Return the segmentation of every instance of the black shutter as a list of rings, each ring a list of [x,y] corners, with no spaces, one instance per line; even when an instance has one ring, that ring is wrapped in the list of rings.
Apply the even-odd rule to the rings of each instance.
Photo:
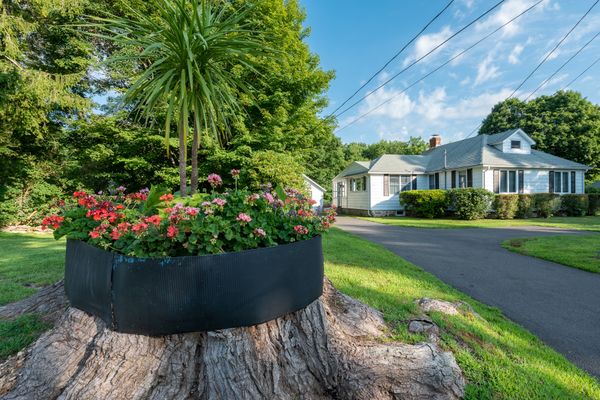
[[[452,171],[451,174],[451,186],[452,188],[456,188],[456,171]]]
[[[576,173],[575,171],[571,171],[571,193],[576,193]]]
[[[412,190],[417,190],[417,178],[414,174],[412,177]]]
[[[389,180],[390,182],[389,175],[387,175],[387,174],[383,176],[383,195],[385,196],[389,196]]]
[[[498,170],[494,170],[493,173],[493,185],[494,193],[499,193],[500,191],[500,171]]]
[[[435,175],[431,174],[429,176],[429,189],[435,189]]]
[[[473,186],[473,170],[471,169],[467,169],[467,187],[472,188]]]
[[[554,193],[554,171],[549,171],[549,193]]]
[[[524,193],[524,172],[523,170],[519,170],[518,173],[518,192],[520,193]]]
[[[435,176],[435,189],[439,189],[440,187],[440,177],[439,173],[436,173]]]

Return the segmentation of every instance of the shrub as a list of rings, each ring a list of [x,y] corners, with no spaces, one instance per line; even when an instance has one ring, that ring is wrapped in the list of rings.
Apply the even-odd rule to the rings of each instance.
[[[469,220],[484,218],[489,210],[495,195],[486,189],[474,188],[468,188],[466,189],[454,189],[448,190],[448,197],[450,206],[458,218]]]
[[[496,211],[497,215],[499,219],[513,219],[517,213],[519,200],[518,195],[510,194],[505,195],[495,195],[494,207]]]
[[[589,206],[588,195],[584,194],[566,194],[561,196],[561,211],[570,216],[584,216],[588,211]]]
[[[414,191],[400,192],[400,204],[404,206],[408,215],[425,218],[434,218],[444,216],[448,207],[448,200],[446,191],[442,190],[414,190]]]
[[[271,246],[309,239],[325,231],[335,219],[335,210],[329,210],[325,216],[318,216],[311,210],[312,202],[296,190],[269,189],[259,192],[244,190],[226,190],[221,192],[203,193],[184,199],[176,199],[172,194],[164,194],[159,190],[145,190],[127,195],[122,187],[116,193],[109,195],[92,195],[85,192],[75,192],[72,199],[65,202],[60,213],[46,217],[42,225],[54,228],[54,236],[85,241],[92,245],[127,255],[141,257],[160,257],[222,253]],[[222,182],[218,175],[213,174],[208,178],[214,188]]]
[[[534,208],[534,199],[533,195],[527,194],[518,194],[518,204],[516,214],[516,218],[528,218],[532,215]]]
[[[560,208],[560,196],[555,194],[545,193],[538,193],[534,195],[534,200],[536,212],[538,217],[548,218],[554,215]]]
[[[589,194],[588,195],[588,214],[593,216],[598,215],[600,214],[600,193],[591,193]]]

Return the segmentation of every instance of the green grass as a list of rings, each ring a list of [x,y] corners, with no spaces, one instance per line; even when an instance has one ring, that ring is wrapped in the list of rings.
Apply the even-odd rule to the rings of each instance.
[[[64,263],[65,241],[55,241],[51,235],[6,233],[0,232],[0,305],[14,302],[32,295],[40,287],[52,284],[61,279],[64,272]]]
[[[533,238],[521,239],[511,239],[504,242],[503,247],[522,254],[536,257],[595,273],[600,273],[600,234],[592,234],[594,235],[574,236],[557,236]]]
[[[405,261],[380,246],[334,228],[330,233],[324,236],[325,271],[340,290],[382,311],[392,328],[391,339],[413,344],[425,340],[424,336],[408,333],[406,321],[419,313],[413,300],[423,297],[431,297],[451,301],[467,301],[483,319],[470,316],[451,316],[435,313],[430,317],[441,327],[441,347],[453,351],[467,379],[466,399],[600,399],[600,384],[525,330],[505,318],[498,310],[481,304],[446,285],[432,275]],[[0,260],[1,292],[10,287],[24,287],[25,291],[13,289],[13,298],[22,298],[34,290],[22,284],[32,282],[38,285],[51,283],[63,277],[64,244],[46,236],[14,234],[0,234],[0,246],[3,250]],[[25,315],[11,321],[0,321],[0,359],[15,353],[33,341],[47,327],[37,315]]]
[[[570,229],[600,231],[600,216],[586,216],[582,217],[553,217],[546,219],[540,218],[504,220],[494,219],[485,219],[469,221],[454,219],[427,219],[407,217],[359,217],[362,219],[374,222],[405,227],[430,228],[450,229],[453,228],[495,228],[504,227],[537,226]]]
[[[51,327],[48,323],[44,322],[38,314],[25,314],[12,320],[0,321],[0,361],[11,355],[16,353],[36,340],[43,332]]]
[[[467,301],[482,318],[463,316],[451,316],[435,313],[431,317],[441,328],[441,344],[445,349],[453,351],[467,379],[466,399],[600,399],[600,383],[567,361],[564,357],[545,345],[536,337],[521,327],[505,318],[498,310],[479,303],[445,284],[430,274],[407,262],[380,246],[334,228],[330,233],[324,236],[324,250],[326,262],[326,273],[338,289],[382,311],[393,329],[393,339],[411,343],[422,341],[423,336],[410,334],[407,330],[407,320],[420,314],[413,300],[423,297],[431,297],[451,301]]]

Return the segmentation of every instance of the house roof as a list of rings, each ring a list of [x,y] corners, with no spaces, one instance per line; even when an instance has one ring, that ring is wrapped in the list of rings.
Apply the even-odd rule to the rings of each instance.
[[[302,175],[305,180],[306,181],[317,188],[323,192],[326,192],[326,189],[325,189],[315,181],[306,175],[304,174],[302,174]]]
[[[374,160],[354,162],[338,176],[347,176],[366,173],[422,173],[439,171],[445,169],[455,169],[481,165],[496,167],[539,168],[590,169],[585,165],[533,149],[530,154],[514,153],[505,153],[496,146],[520,131],[530,144],[536,143],[520,129],[513,129],[501,133],[490,135],[485,134],[438,146],[428,150],[420,155],[404,155],[386,154]]]

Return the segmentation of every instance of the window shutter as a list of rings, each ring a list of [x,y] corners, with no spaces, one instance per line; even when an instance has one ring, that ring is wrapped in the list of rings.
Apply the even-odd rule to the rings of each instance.
[[[493,187],[494,193],[499,193],[500,191],[500,171],[498,170],[494,170],[493,173]]]
[[[523,170],[519,170],[518,173],[518,192],[520,193],[524,193],[524,172]]]
[[[439,173],[436,173],[435,176],[435,189],[439,189],[440,187],[440,177]]]
[[[554,171],[549,171],[549,193],[554,193]]]
[[[576,173],[575,171],[571,171],[571,193],[576,193]]]
[[[383,195],[385,196],[389,196],[389,174],[388,176],[387,174],[383,176]]]
[[[452,171],[451,174],[451,186],[452,188],[456,188],[456,171]]]
[[[417,178],[414,174],[412,177],[412,190],[417,190]]]
[[[467,169],[467,187],[472,188],[473,186],[473,170],[471,169]]]

